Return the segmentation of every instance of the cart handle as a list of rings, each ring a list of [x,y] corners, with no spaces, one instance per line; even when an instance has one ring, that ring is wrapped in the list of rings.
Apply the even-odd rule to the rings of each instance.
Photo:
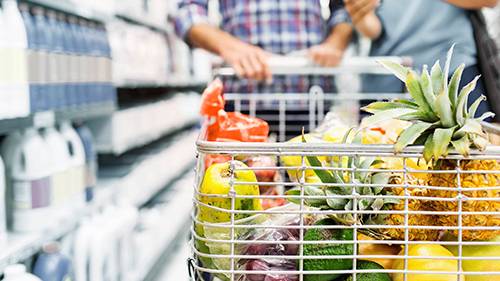
[[[384,60],[388,60],[408,66],[412,66],[412,59],[408,57],[384,56],[386,57],[347,57],[339,66],[333,67],[322,67],[315,64],[308,58],[303,56],[273,56],[268,61],[272,75],[307,75],[330,76],[335,76],[341,74],[366,74],[387,75],[391,73],[380,65],[377,61]],[[224,66],[219,68],[215,68],[213,72],[214,76],[237,76],[236,72],[232,67]]]
[[[500,125],[496,124],[494,124],[486,122],[482,122],[482,125],[486,132],[500,136]]]

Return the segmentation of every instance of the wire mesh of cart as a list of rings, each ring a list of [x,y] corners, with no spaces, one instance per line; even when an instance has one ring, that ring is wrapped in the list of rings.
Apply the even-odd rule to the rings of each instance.
[[[451,152],[442,162],[455,165],[428,166],[422,158],[423,148],[416,146],[395,154],[391,132],[399,131],[399,123],[388,124],[386,128],[372,127],[358,131],[361,144],[346,141],[346,125],[340,123],[324,128],[330,116],[325,116],[325,105],[347,99],[355,101],[393,99],[395,95],[362,93],[339,94],[324,93],[314,86],[308,94],[225,94],[225,100],[233,105],[235,110],[256,116],[262,104],[272,104],[276,110],[265,119],[275,121],[279,142],[258,143],[206,142],[203,130],[197,143],[197,158],[191,247],[193,256],[188,262],[191,280],[271,281],[390,280],[397,281],[500,280],[500,172],[497,167],[500,160],[500,146],[491,145],[484,151],[474,151],[467,157]],[[273,73],[334,75],[342,73],[385,73],[371,58],[354,64],[330,69],[310,67],[273,69]],[[298,137],[285,142],[289,109],[299,104],[307,108],[308,134],[301,136],[300,130],[295,131]],[[492,136],[499,133],[496,127],[485,124]],[[222,69],[221,74],[235,74],[229,69]],[[324,184],[325,172],[333,180]],[[209,165],[218,159],[219,166]]]

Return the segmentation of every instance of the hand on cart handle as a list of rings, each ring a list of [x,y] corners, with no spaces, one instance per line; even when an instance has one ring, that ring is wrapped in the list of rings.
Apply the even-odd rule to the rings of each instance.
[[[344,51],[337,48],[328,43],[324,43],[319,45],[313,46],[308,50],[308,54],[311,60],[318,65],[325,67],[333,67],[338,65],[341,63],[344,53]]]
[[[268,63],[268,58],[273,55],[265,51],[259,47],[248,44],[244,42],[239,41],[236,43],[229,46],[223,50],[221,50],[221,55],[225,62],[229,64],[234,70],[237,76],[241,78],[251,79],[261,81],[266,81],[270,83],[272,79],[272,75]]]
[[[383,60],[388,60],[408,66],[412,66],[412,59],[408,57],[346,57],[337,66],[320,66],[310,59],[307,55],[309,50],[305,50],[286,56],[273,55],[267,58],[267,65],[272,75],[305,75],[332,76],[349,73],[350,74],[370,74],[387,75],[391,73],[377,62]],[[238,76],[238,70],[230,65],[229,66],[217,67],[214,70],[214,76]]]

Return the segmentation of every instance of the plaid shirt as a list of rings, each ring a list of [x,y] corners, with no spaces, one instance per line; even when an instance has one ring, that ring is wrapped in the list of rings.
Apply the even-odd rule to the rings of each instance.
[[[336,24],[349,21],[349,16],[343,8],[342,0],[331,0],[330,6],[332,12],[328,22],[323,20],[321,12],[320,0],[219,0],[220,13],[222,17],[221,26],[223,30],[244,41],[275,54],[285,54],[295,51],[303,50],[322,43],[329,32]],[[334,89],[332,78],[308,77],[296,77],[292,76],[282,77],[274,76],[272,85],[241,79],[225,79],[225,92],[241,93],[284,92],[288,93],[307,92],[312,85],[321,85],[325,91],[330,92]],[[189,30],[194,24],[205,23],[209,22],[207,15],[208,5],[208,0],[180,0],[178,14],[175,20],[176,33],[185,40]]]

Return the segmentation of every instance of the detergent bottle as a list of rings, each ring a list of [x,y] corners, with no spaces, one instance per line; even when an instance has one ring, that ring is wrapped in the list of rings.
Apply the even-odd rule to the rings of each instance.
[[[46,143],[47,148],[51,155],[51,167],[52,171],[51,176],[51,183],[52,187],[51,192],[51,200],[58,214],[58,219],[63,220],[75,214],[72,211],[72,204],[70,196],[72,190],[70,190],[71,180],[71,162],[70,153],[64,137],[52,126],[42,130],[42,135]]]
[[[6,38],[7,48],[6,65],[8,65],[7,75],[10,86],[7,93],[3,93],[8,96],[7,104],[11,104],[6,109],[10,117],[27,116],[30,112],[29,87],[27,61],[28,47],[27,35],[24,22],[17,4],[17,0],[5,0],[2,2],[3,8],[3,21],[6,29],[4,30]]]
[[[36,276],[26,272],[26,268],[24,265],[20,264],[13,264],[15,265],[10,265],[5,268],[4,273],[4,277],[3,281],[43,281],[37,277]]]
[[[67,146],[70,154],[70,182],[69,187],[71,204],[77,212],[81,211],[84,207],[86,203],[85,197],[85,151],[81,140],[77,133],[68,120],[60,124],[59,130],[65,140]]]
[[[3,157],[6,165],[7,184],[7,202],[11,204],[8,208],[10,215],[11,226],[14,231],[23,232],[40,231],[53,226],[57,223],[57,214],[54,209],[54,206],[51,200],[51,156],[46,143],[34,128],[25,129],[21,134],[13,134],[6,139],[2,146]]]

